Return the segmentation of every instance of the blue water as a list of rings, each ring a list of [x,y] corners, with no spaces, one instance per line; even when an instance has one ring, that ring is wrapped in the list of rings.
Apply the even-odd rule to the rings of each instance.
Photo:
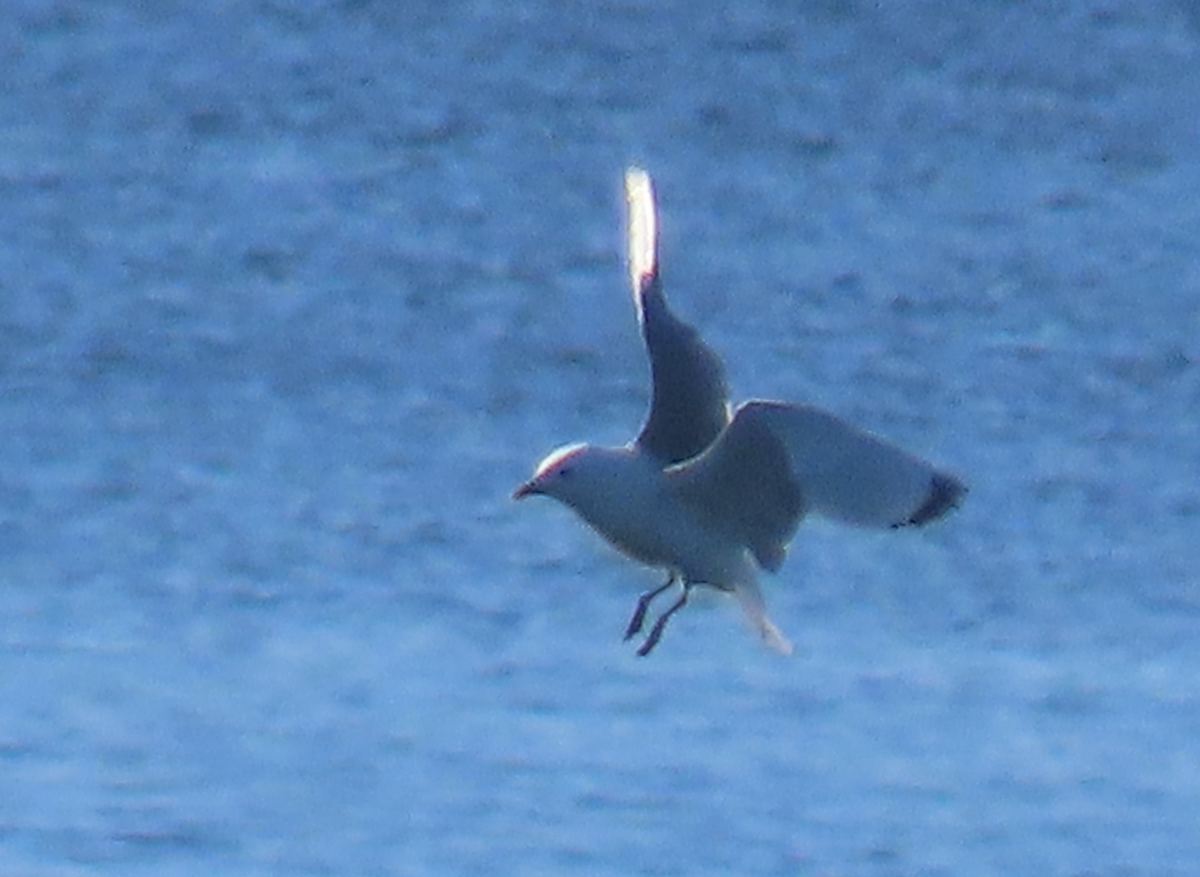
[[[1145,0],[1100,3],[742,2],[177,2],[12,0],[0,18],[0,875],[1077,875],[1193,875],[1200,857],[1200,94],[1200,16],[1191,3]],[[617,557],[558,506],[507,498],[543,452],[566,440],[626,441],[646,406],[646,369],[622,269],[621,171],[636,160],[659,181],[668,291],[726,359],[737,394],[815,401],[959,473],[973,489],[962,511],[926,530],[876,534],[806,524],[766,597],[799,652],[784,660],[762,649],[731,606],[714,597],[680,615],[650,660],[618,640],[636,595],[659,577]]]

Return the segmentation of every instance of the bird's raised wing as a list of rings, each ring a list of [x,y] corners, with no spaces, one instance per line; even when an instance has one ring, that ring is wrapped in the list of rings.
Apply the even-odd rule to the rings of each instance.
[[[842,522],[863,526],[890,527],[922,524],[942,516],[957,505],[967,489],[958,479],[889,443],[815,407],[753,400],[740,406],[727,430],[707,452],[692,462],[668,470],[668,478],[682,499],[702,516],[751,548],[764,568],[775,569],[782,562],[787,543],[805,512],[813,511]]]
[[[704,344],[695,330],[672,314],[663,293],[658,260],[657,211],[651,178],[643,170],[632,168],[626,172],[625,187],[628,210],[628,258],[632,290],[651,365],[652,399],[648,416],[635,443],[666,466],[688,460],[705,450],[730,421],[723,367],[718,357]]]

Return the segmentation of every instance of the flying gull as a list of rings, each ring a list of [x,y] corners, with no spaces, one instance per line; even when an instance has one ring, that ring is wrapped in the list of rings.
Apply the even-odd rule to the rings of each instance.
[[[531,479],[516,489],[514,499],[540,493],[564,503],[626,556],[668,572],[666,584],[641,595],[625,633],[626,641],[642,632],[650,601],[679,583],[678,599],[660,615],[636,653],[645,656],[656,646],[670,617],[687,604],[692,588],[702,584],[734,595],[765,644],[784,654],[793,648],[769,617],[757,581],[757,567],[776,573],[785,559],[787,547],[800,521],[811,511],[851,525],[890,528],[926,524],[955,508],[967,490],[957,478],[877,437],[812,406],[760,400],[747,401],[731,413],[722,363],[691,326],[674,316],[666,303],[659,270],[657,216],[653,187],[647,172],[631,167],[624,178],[628,212],[628,262],[633,294],[651,365],[652,399],[647,419],[635,441],[619,449],[577,444],[554,451],[538,465]]]

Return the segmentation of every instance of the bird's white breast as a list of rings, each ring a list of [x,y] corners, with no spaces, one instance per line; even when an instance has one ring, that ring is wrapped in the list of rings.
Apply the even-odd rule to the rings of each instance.
[[[690,580],[718,585],[728,582],[742,566],[744,550],[704,524],[677,498],[656,460],[643,454],[631,453],[616,463],[598,488],[576,499],[573,505],[580,516],[621,552],[646,564],[677,570]]]

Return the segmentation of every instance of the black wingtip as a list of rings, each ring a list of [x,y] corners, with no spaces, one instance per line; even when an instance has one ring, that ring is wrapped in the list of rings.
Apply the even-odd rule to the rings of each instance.
[[[924,502],[908,519],[895,525],[896,527],[912,525],[919,526],[941,517],[958,506],[967,492],[966,486],[955,477],[936,471],[932,477],[929,492]]]

